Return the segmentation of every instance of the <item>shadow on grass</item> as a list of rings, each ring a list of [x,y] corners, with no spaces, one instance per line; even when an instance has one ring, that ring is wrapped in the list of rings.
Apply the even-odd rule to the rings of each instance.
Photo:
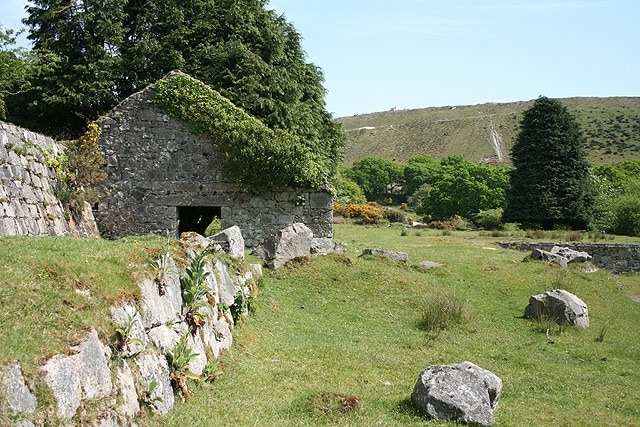
[[[397,408],[397,412],[402,415],[424,420],[426,417],[428,420],[429,416],[422,412],[417,410],[413,405],[410,398],[405,398],[398,403]]]

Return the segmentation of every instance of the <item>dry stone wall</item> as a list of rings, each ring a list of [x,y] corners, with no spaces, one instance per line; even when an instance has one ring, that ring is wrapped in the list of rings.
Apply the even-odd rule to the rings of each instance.
[[[332,196],[328,193],[297,189],[276,192],[250,191],[239,186],[223,170],[224,156],[215,146],[215,142],[191,132],[188,125],[172,118],[152,102],[154,90],[150,87],[126,99],[109,114],[98,121],[101,129],[100,149],[108,163],[108,178],[103,187],[96,219],[102,232],[112,238],[162,232],[173,229],[179,219],[178,207],[219,207],[222,228],[237,226],[241,228],[247,247],[254,247],[270,234],[295,222],[305,223],[318,238],[331,238],[333,230]]]
[[[554,246],[567,247],[570,249],[581,252],[586,252],[592,256],[591,262],[596,266],[614,273],[640,273],[640,245],[636,244],[607,244],[574,242],[564,243],[534,242],[499,242],[501,247],[523,251],[531,251],[534,249],[541,249],[549,252]]]
[[[97,231],[90,207],[81,216],[73,217],[66,214],[55,192],[58,178],[56,172],[49,167],[48,162],[59,158],[63,152],[63,146],[50,138],[4,122],[0,122],[0,235],[27,235],[31,236],[64,235],[80,237],[97,235]]]

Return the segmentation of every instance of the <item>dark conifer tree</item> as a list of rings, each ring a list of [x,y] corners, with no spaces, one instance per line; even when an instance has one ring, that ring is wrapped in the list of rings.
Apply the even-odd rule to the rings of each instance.
[[[531,108],[525,111],[520,130],[511,152],[514,169],[510,173],[510,189],[507,194],[507,205],[503,217],[504,222],[520,222],[526,227],[541,227],[548,230],[558,225],[581,230],[589,225],[593,199],[588,187],[589,174],[586,156],[585,139],[576,120],[560,102],[546,97],[539,97]]]

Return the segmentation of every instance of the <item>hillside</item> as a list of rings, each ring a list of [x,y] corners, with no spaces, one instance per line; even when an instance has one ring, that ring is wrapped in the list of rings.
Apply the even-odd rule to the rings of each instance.
[[[509,153],[517,133],[522,114],[535,100],[525,102],[503,103],[489,103],[478,105],[435,107],[430,108],[381,112],[338,118],[348,137],[345,153],[345,161],[347,165],[368,156],[378,156],[405,162],[409,157],[420,154],[429,154],[439,159],[451,155],[461,155],[469,161],[500,161],[509,162]],[[578,97],[561,99],[562,103],[576,116],[587,138],[591,164],[614,163],[623,160],[640,159],[640,97],[613,97],[607,98]]]

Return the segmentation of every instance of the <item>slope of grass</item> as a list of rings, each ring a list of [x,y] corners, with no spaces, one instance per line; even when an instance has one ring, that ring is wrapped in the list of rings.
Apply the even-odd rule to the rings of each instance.
[[[492,237],[460,232],[447,236],[431,231],[402,236],[398,227],[368,228],[346,225],[336,225],[336,239],[347,247],[347,256],[327,256],[297,261],[278,271],[267,271],[256,314],[236,329],[234,347],[222,359],[224,374],[215,384],[198,386],[190,400],[177,406],[167,417],[150,416],[142,422],[146,425],[331,426],[419,426],[451,424],[429,420],[412,409],[409,397],[420,372],[429,365],[456,363],[468,360],[496,373],[505,384],[496,419],[497,426],[564,425],[581,426],[636,425],[640,416],[640,373],[636,370],[640,346],[640,306],[628,296],[640,296],[639,276],[616,276],[604,271],[587,273],[574,269],[565,270],[540,262],[523,262],[524,253],[497,248]],[[587,329],[562,328],[521,318],[530,295],[561,287],[580,296],[589,306],[591,327]],[[420,329],[426,303],[436,292],[454,292],[469,303],[469,321],[433,334]],[[410,266],[383,259],[358,256],[364,246],[406,251],[410,257]],[[424,272],[415,266],[422,260],[438,261],[445,266]],[[547,328],[553,342],[547,339]]]
[[[146,252],[159,248],[162,240],[158,238],[132,238],[113,241],[98,239],[79,239],[60,237],[32,238],[25,237],[1,237],[0,242],[0,320],[4,332],[0,335],[0,366],[6,365],[10,359],[18,359],[29,377],[34,378],[40,363],[53,354],[67,352],[69,345],[84,337],[86,329],[94,327],[104,341],[108,341],[110,335],[114,330],[111,324],[109,308],[119,301],[132,300],[138,297],[139,291],[133,279],[146,272]]]
[[[522,113],[532,105],[533,101],[497,104],[493,103],[469,106],[444,107],[394,111],[366,114],[336,119],[343,125],[348,138],[344,159],[347,165],[368,156],[377,156],[405,162],[409,157],[420,154],[429,154],[437,158],[460,154],[469,161],[496,160],[497,156],[492,135],[499,135],[502,144],[500,150],[504,160],[508,162],[508,155],[518,131]],[[587,139],[591,164],[595,165],[640,158],[640,98],[632,97],[592,98],[580,97],[561,99],[562,103],[574,114],[581,125]]]

